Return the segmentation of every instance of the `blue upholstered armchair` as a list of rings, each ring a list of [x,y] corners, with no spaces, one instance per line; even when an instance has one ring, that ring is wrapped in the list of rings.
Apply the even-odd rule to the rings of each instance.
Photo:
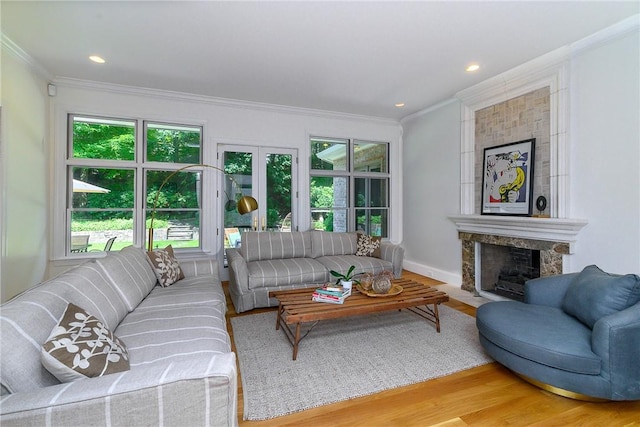
[[[588,400],[595,398],[613,400],[640,400],[640,277],[631,273],[623,276],[607,274],[595,266],[588,266],[582,272],[529,280],[525,286],[525,302],[508,301],[490,302],[478,308],[476,318],[481,343],[487,353],[497,361],[529,381],[549,391],[569,397]]]

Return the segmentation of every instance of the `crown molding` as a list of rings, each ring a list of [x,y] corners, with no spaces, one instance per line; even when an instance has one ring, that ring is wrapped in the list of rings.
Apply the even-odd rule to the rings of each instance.
[[[40,77],[45,80],[49,81],[53,80],[53,75],[25,51],[21,48],[7,36],[3,33],[0,33],[1,48],[15,57],[24,63],[36,73]]]
[[[569,61],[571,57],[629,34],[640,29],[640,14],[637,14],[571,44],[559,48],[520,65],[468,88],[457,92],[455,96],[465,104],[478,107],[492,105],[503,101],[513,96],[515,88],[521,88],[520,92],[523,93],[535,87],[562,68]],[[494,97],[488,101],[488,94],[494,93],[501,91],[510,95],[499,99]],[[530,84],[535,81],[539,83]]]
[[[409,115],[403,117],[399,122],[403,125],[408,121],[413,119],[424,115],[437,110],[455,102],[460,101],[455,97],[440,102],[424,109],[418,111]]]
[[[140,96],[175,101],[181,101],[205,104],[229,108],[246,109],[317,117],[339,119],[345,119],[378,123],[399,126],[399,121],[394,119],[345,113],[300,107],[296,107],[281,105],[239,100],[173,91],[123,85],[63,77],[57,77],[54,81],[58,86],[88,90],[94,90],[117,94]]]
[[[578,55],[585,51],[608,43],[619,38],[624,37],[631,33],[640,31],[640,14],[636,14],[580,40],[570,45],[572,55]]]
[[[570,47],[562,47],[511,69],[494,77],[456,93],[456,97],[467,105],[473,106],[475,110],[504,101],[542,86],[541,82],[545,82],[565,66],[570,56]]]

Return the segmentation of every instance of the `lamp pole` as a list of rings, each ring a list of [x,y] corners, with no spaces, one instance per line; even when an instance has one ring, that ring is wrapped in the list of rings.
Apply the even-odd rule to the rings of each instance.
[[[231,181],[239,187],[238,183],[231,175],[227,175],[224,170],[218,167],[206,164],[190,164],[175,170],[166,177],[162,182],[155,195],[151,212],[149,229],[148,230],[148,251],[153,251],[153,234],[154,230],[153,226],[159,197],[162,189],[167,184],[170,179],[178,173],[187,169],[196,168],[210,168],[222,172],[224,176],[228,177]],[[257,201],[251,196],[242,196],[238,201],[236,205],[238,212],[242,215],[256,210],[258,207]]]

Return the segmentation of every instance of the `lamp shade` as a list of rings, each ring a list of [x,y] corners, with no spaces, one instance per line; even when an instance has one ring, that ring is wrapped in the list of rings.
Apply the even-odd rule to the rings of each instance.
[[[258,209],[258,203],[253,197],[249,196],[243,196],[237,203],[237,209],[240,214],[243,215]]]

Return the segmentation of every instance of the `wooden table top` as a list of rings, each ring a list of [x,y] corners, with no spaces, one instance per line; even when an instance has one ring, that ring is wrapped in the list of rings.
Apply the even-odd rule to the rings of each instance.
[[[449,296],[444,292],[412,280],[400,279],[393,280],[393,284],[402,286],[403,290],[399,295],[380,297],[370,297],[358,291],[355,285],[352,290],[352,295],[345,299],[344,304],[336,304],[312,301],[311,297],[315,288],[300,289],[270,292],[268,296],[277,298],[280,303],[283,320],[288,324],[302,323],[350,316],[432,304],[436,305],[449,300]]]

